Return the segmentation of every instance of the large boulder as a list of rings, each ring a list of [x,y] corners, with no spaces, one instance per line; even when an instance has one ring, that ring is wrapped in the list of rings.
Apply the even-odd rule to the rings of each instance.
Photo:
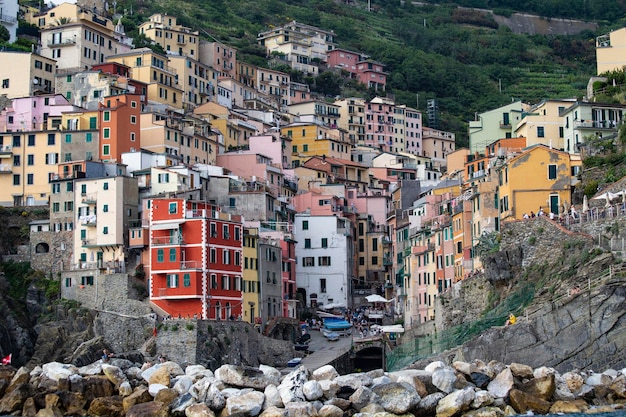
[[[168,405],[158,401],[151,401],[153,402],[142,403],[133,405],[126,413],[126,417],[169,417],[169,412]]]
[[[420,402],[420,397],[413,387],[407,384],[393,383],[376,386],[372,390],[379,398],[378,403],[387,411],[396,414],[403,414],[415,407]]]
[[[264,390],[266,386],[271,384],[278,385],[280,382],[280,373],[277,374],[270,371],[271,367],[267,367],[267,373],[257,368],[232,365],[223,365],[215,371],[215,377],[220,380],[229,385],[246,388],[253,388],[259,390]]]
[[[118,396],[110,396],[108,397],[102,397],[94,399],[91,403],[87,412],[89,416],[96,417],[122,417],[125,412],[123,406],[123,401],[122,397]]]
[[[26,383],[17,385],[12,391],[5,394],[0,401],[0,414],[10,414],[16,411],[21,411],[24,404],[26,400],[34,394],[34,391],[30,384]]]
[[[538,397],[513,388],[509,394],[509,400],[510,404],[518,414],[525,414],[531,411],[537,413],[546,414],[550,411],[551,403]]]
[[[447,395],[440,400],[436,408],[436,413],[437,417],[451,417],[460,414],[469,408],[475,398],[475,394],[473,388],[466,388],[464,389],[455,391]]]
[[[257,416],[261,412],[265,397],[263,393],[257,391],[253,391],[242,395],[229,397],[226,402],[226,407],[222,410],[221,417],[236,416],[242,415],[245,416]]]
[[[499,398],[506,398],[513,387],[515,382],[510,368],[505,368],[488,384],[487,389],[494,397]]]
[[[308,381],[309,372],[306,367],[301,366],[285,376],[283,380],[277,388],[282,400],[283,404],[296,401],[306,401],[303,391],[303,384]]]

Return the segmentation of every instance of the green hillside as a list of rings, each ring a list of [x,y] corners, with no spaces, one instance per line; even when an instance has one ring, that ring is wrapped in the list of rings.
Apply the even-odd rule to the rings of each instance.
[[[514,98],[533,103],[542,99],[582,96],[588,77],[595,72],[594,33],[587,32],[573,37],[515,35],[507,28],[498,26],[491,15],[475,10],[459,9],[455,4],[419,5],[406,2],[373,0],[369,12],[365,1],[301,0],[213,0],[209,1],[191,0],[120,0],[116,10],[126,12],[124,23],[131,36],[139,23],[154,12],[167,13],[179,17],[179,23],[199,30],[205,39],[216,39],[239,49],[238,59],[265,66],[265,51],[256,44],[256,33],[292,20],[334,30],[340,47],[362,52],[385,64],[388,72],[388,92],[400,103],[425,109],[427,99],[438,98],[442,121],[439,128],[456,132],[460,146],[467,142],[466,125],[476,114],[509,102]],[[338,81],[330,75],[316,82],[303,76],[302,80],[311,84],[313,91],[335,96],[334,84]],[[512,9],[504,2],[468,1],[464,5],[490,6]],[[375,93],[356,89],[349,83],[343,86],[345,94],[359,94],[371,98]],[[540,2],[550,4],[559,0]]]

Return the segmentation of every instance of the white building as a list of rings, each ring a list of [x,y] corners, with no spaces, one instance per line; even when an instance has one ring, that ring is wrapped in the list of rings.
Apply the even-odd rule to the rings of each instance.
[[[324,304],[338,304],[349,307],[352,299],[350,282],[352,277],[353,265],[352,225],[348,219],[334,215],[312,216],[308,214],[296,214],[294,224],[296,245],[295,251],[297,263],[296,270],[297,283],[299,290],[303,290],[306,295],[306,305],[313,307]]]
[[[19,8],[18,0],[0,0],[0,25],[4,26],[8,31],[10,35],[9,42],[12,43],[16,41],[17,37],[18,19],[17,19]]]

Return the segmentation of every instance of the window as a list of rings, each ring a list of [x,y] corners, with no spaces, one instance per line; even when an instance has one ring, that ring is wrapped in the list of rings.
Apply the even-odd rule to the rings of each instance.
[[[110,121],[110,111],[104,111],[103,114],[103,121]]]
[[[104,226],[103,229],[103,234],[106,234],[104,235],[108,234],[108,226]]]
[[[90,117],[89,122],[89,129],[91,130],[95,130],[97,127],[97,117],[93,116],[95,117]]]
[[[14,174],[13,177],[13,185],[20,185],[20,175],[18,174]]]
[[[19,155],[14,155],[13,158],[13,165],[16,166],[20,166],[21,164],[21,156]]]
[[[314,263],[314,257],[303,257],[302,260],[302,266],[305,267],[310,267],[315,266]]]
[[[9,88],[9,79],[3,79],[2,82],[2,88]]]
[[[326,293],[326,279],[324,278],[320,278],[320,293]]]
[[[326,238],[322,238],[321,241],[321,247],[323,248],[327,248],[328,246],[328,239]]]
[[[545,133],[544,128],[543,126],[538,126],[537,129],[537,136],[541,138],[545,137]]]
[[[136,116],[132,115],[130,119],[130,123],[132,124],[136,124]]]
[[[376,256],[372,256],[371,261],[372,265],[378,265],[378,257]]]
[[[329,256],[322,256],[318,257],[318,265],[321,266],[330,266],[331,264],[331,257]]]
[[[305,220],[305,221],[302,222],[302,230],[308,230],[309,228],[309,222]]]
[[[29,185],[33,185],[34,183],[34,174],[30,173],[28,174],[27,175],[27,184]]]
[[[175,262],[177,257],[176,250],[176,248],[170,248],[169,251],[169,258],[170,262]]]
[[[52,134],[48,134],[48,145],[50,146],[55,145],[55,134],[51,133]]]
[[[226,249],[224,249],[223,252],[223,264],[225,265],[229,265],[230,263],[230,250]]]
[[[107,139],[110,138],[110,128],[104,128],[103,131],[103,138]]]
[[[103,184],[103,188],[104,190],[108,190],[109,189],[108,182],[104,182]]]
[[[27,145],[30,146],[35,146],[35,135],[31,134],[29,135],[28,136],[28,140]]]
[[[210,263],[216,263],[216,250],[215,248],[211,248],[210,251]]]
[[[104,204],[103,207],[103,211],[104,213],[108,212],[108,204]]]
[[[183,286],[186,287],[190,287],[191,285],[190,279],[190,275],[189,273],[185,273],[183,276]]]
[[[178,274],[167,274],[166,277],[166,286],[169,288],[177,288],[178,286]]]
[[[304,247],[307,248],[311,248],[311,239],[307,238],[304,241]]]
[[[555,164],[549,164],[548,167],[548,179],[556,179],[557,177],[557,165]]]
[[[177,212],[177,203],[175,202],[170,202],[169,205],[169,214],[176,214]]]
[[[19,136],[13,136],[13,147],[20,147],[21,145],[21,137]]]
[[[110,145],[103,145],[103,155],[106,156],[110,155]]]
[[[164,261],[164,249],[158,249],[157,252],[157,262],[159,263],[163,263]]]
[[[92,133],[88,132],[87,134],[86,132],[86,136],[85,138],[87,143],[92,142]]]
[[[211,274],[211,288],[213,289],[217,289],[218,287],[217,283],[217,279],[216,274]]]
[[[72,141],[72,135],[70,134],[66,134],[65,137],[65,143],[71,143]]]

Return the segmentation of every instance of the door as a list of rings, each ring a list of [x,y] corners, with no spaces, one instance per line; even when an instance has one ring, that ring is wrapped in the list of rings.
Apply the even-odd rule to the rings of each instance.
[[[550,195],[550,212],[556,215],[560,214],[559,213],[559,196],[558,194],[556,195]]]

